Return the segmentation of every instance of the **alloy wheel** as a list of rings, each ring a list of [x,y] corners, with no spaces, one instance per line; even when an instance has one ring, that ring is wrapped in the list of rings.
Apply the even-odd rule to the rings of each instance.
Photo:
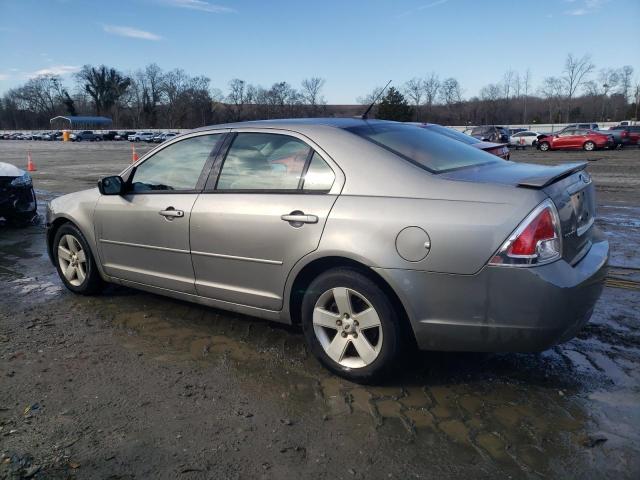
[[[61,271],[68,282],[72,285],[77,287],[83,284],[86,278],[87,272],[87,263],[86,254],[79,241],[73,235],[67,234],[60,238],[57,251],[58,261]]]
[[[313,311],[313,326],[315,334],[325,353],[335,362],[344,367],[351,368],[362,368],[374,362],[380,353],[383,340],[383,331],[380,317],[371,303],[364,296],[352,289],[344,287],[336,287],[326,291],[318,298]]]

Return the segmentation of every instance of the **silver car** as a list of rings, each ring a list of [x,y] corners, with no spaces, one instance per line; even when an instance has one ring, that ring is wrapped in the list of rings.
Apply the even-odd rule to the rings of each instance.
[[[82,294],[95,294],[106,281],[279,322],[301,325],[310,349],[329,370],[355,381],[374,381],[390,371],[410,346],[431,350],[476,351],[538,351],[572,338],[588,320],[602,289],[609,252],[608,242],[595,224],[594,186],[583,162],[552,167],[509,162],[421,127],[393,122],[352,119],[301,119],[251,122],[214,126],[183,134],[157,147],[118,175],[101,179],[97,188],[59,197],[49,204],[47,241],[51,258],[68,290]]]

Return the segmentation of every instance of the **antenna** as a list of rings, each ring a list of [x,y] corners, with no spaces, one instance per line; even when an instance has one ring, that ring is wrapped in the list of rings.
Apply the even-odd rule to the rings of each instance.
[[[361,119],[366,120],[370,111],[389,85],[390,84],[392,80],[389,80],[389,81],[376,96],[373,101],[368,107],[365,112],[361,115]]]

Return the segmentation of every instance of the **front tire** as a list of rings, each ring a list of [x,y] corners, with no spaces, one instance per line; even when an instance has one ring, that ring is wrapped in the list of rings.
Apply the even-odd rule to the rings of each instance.
[[[586,151],[591,151],[595,150],[595,143],[591,141],[588,141],[584,143],[583,148]]]
[[[539,148],[540,150],[545,152],[549,150],[550,150],[550,144],[547,142],[541,142],[539,146]]]
[[[53,252],[54,262],[59,275],[65,286],[74,293],[85,295],[93,295],[101,291],[103,285],[103,281],[97,269],[96,263],[86,240],[78,228],[69,223],[60,227],[56,233],[53,244]]]
[[[307,343],[311,351],[324,366],[334,373],[354,382],[367,383],[382,379],[393,369],[400,357],[403,336],[399,317],[393,304],[386,293],[370,278],[353,268],[335,268],[322,273],[311,283],[304,296],[302,304],[302,326]]]

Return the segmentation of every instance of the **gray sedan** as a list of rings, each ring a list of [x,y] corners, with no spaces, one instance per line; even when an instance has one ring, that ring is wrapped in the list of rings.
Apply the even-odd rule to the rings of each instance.
[[[390,372],[410,346],[431,350],[478,351],[539,351],[571,338],[587,323],[602,289],[609,251],[608,243],[595,224],[594,186],[583,162],[552,167],[512,163],[415,125],[355,119],[301,119],[238,123],[209,127],[183,134],[157,147],[118,175],[101,179],[97,188],[60,197],[51,202],[47,218],[49,254],[63,282],[73,293],[95,294],[106,281],[288,324],[301,324],[310,349],[329,370],[355,381],[372,381]]]

